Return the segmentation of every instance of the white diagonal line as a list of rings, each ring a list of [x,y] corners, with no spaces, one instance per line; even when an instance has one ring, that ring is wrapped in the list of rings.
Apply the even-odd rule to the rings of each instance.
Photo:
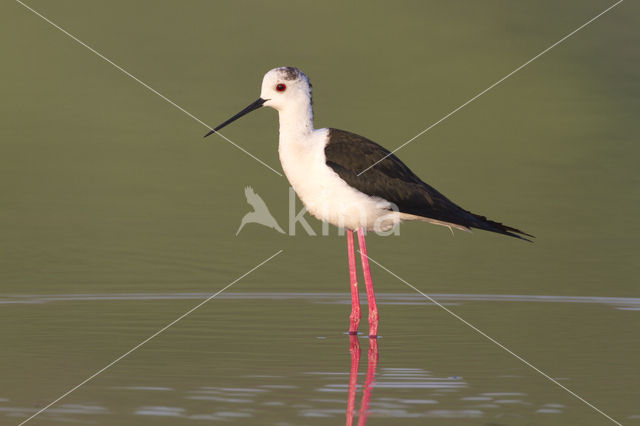
[[[424,293],[408,282],[373,259],[368,256],[365,256],[371,261],[402,282],[457,319],[513,356],[543,376],[566,391],[570,394],[584,403],[614,423],[621,426],[623,425],[598,408],[544,372],[539,369],[529,362],[496,340],[443,305],[428,295]]]
[[[157,336],[199,308],[242,279],[268,262],[283,252],[283,250],[280,250],[240,276],[217,292],[213,294],[203,301],[199,303],[177,318],[169,323],[153,334],[93,374],[72,388],[50,403],[45,406],[29,417],[21,422],[18,426],[23,425],[49,408],[91,380],[124,358]]]
[[[114,62],[99,52],[40,13],[19,0],[15,0],[20,4],[78,43],[83,46],[102,59],[155,94],[196,121],[204,126],[208,129],[214,128],[209,125],[173,101]],[[278,175],[282,177],[282,174],[248,151],[219,132],[215,133],[234,146],[252,158]]]
[[[498,85],[540,57],[588,25],[624,1],[625,0],[620,0],[615,3],[594,17],[542,51],[515,69],[511,72],[480,92],[467,101],[456,108],[423,130],[415,136],[408,140],[380,159],[359,173],[357,176],[361,175],[375,166],[425,133],[442,122]]]

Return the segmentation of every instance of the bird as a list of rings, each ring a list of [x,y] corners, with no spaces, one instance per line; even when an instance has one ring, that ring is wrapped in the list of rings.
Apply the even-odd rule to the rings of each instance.
[[[365,237],[367,231],[385,232],[403,221],[421,221],[467,231],[473,228],[489,231],[528,241],[533,235],[465,210],[423,181],[394,154],[382,146],[360,135],[335,128],[314,128],[313,117],[312,86],[308,77],[299,68],[286,66],[271,69],[263,77],[259,98],[238,113],[208,132],[205,137],[217,132],[248,113],[263,107],[273,108],[279,112],[279,141],[278,150],[282,168],[289,182],[309,213],[321,220],[346,230],[352,310],[349,319],[349,334],[357,336],[361,315],[357,279],[354,232],[357,236],[367,296],[368,308],[369,338],[378,337],[379,317],[370,269]]]
[[[248,213],[243,216],[241,223],[236,233],[236,237],[247,223],[257,223],[276,230],[280,233],[285,233],[270,212],[262,198],[257,194],[255,192],[252,187],[248,186],[245,189],[245,196],[248,204],[249,204],[253,207],[254,211]]]

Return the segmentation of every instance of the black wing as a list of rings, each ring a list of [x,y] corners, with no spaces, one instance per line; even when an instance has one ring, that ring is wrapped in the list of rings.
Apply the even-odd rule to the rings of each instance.
[[[400,212],[464,226],[482,229],[524,239],[515,233],[530,235],[518,230],[487,219],[482,216],[476,215],[459,207],[435,189],[424,182],[417,176],[398,158],[383,147],[359,135],[338,129],[329,129],[329,141],[325,148],[326,164],[334,170],[347,184],[368,195],[382,198],[395,204]],[[357,175],[384,157],[384,159],[361,175]]]

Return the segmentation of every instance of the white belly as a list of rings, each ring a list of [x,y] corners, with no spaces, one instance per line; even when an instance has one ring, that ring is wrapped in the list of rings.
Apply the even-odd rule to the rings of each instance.
[[[291,185],[309,212],[318,219],[328,222],[336,226],[355,230],[363,226],[366,230],[385,231],[391,228],[400,221],[400,215],[392,211],[392,204],[381,198],[369,196],[351,187],[344,181],[329,167],[325,163],[324,149],[328,135],[328,129],[320,129],[315,131],[303,141],[283,140],[283,136],[280,137],[279,154],[283,169]]]

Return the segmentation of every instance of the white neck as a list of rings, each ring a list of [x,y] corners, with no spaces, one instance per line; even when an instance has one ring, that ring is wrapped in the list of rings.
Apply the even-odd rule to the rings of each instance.
[[[304,141],[314,131],[313,122],[313,110],[311,105],[308,101],[295,104],[291,104],[279,110],[280,138],[281,142],[284,139],[289,140]]]

